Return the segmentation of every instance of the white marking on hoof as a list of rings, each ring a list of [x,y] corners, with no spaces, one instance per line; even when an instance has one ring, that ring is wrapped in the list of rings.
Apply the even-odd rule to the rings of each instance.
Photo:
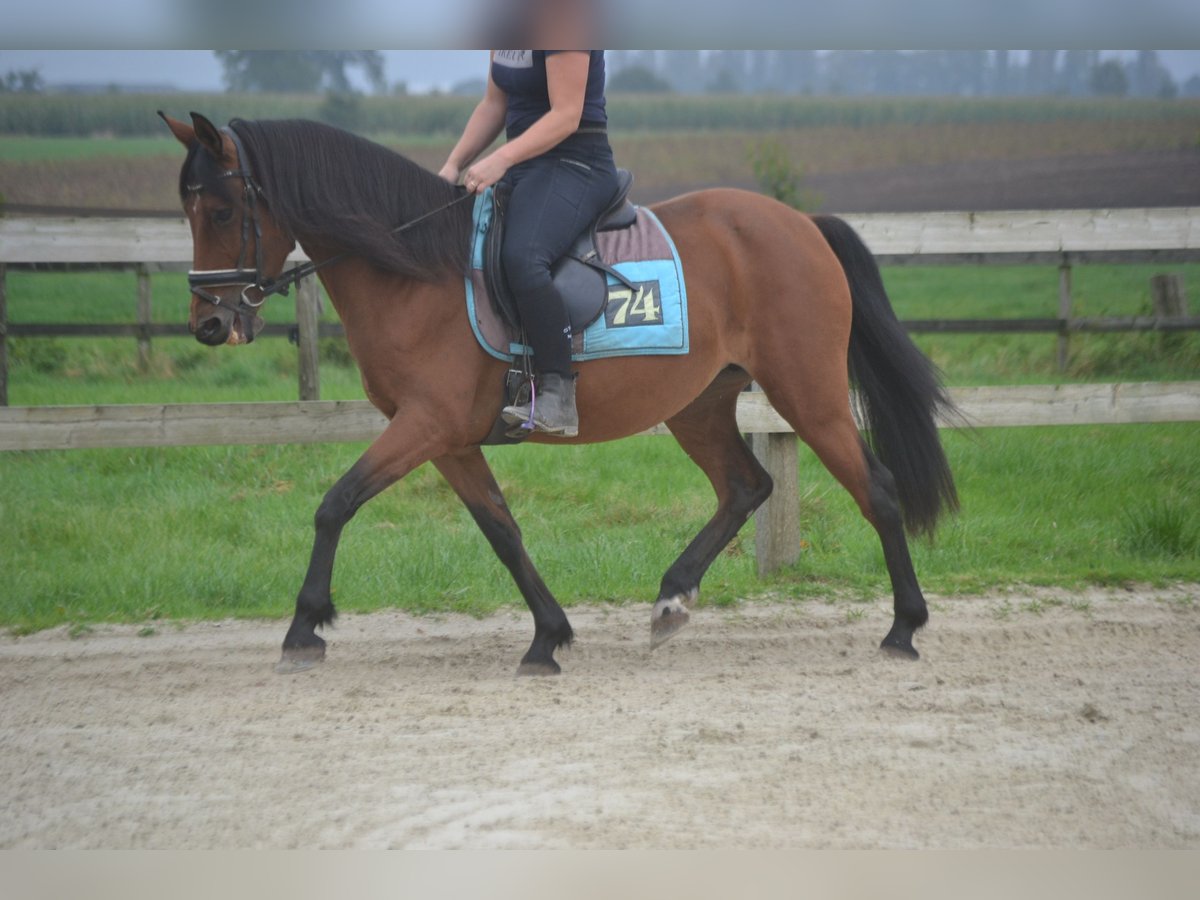
[[[685,627],[690,619],[690,610],[694,605],[698,596],[698,589],[693,589],[684,594],[661,599],[653,605],[651,620],[651,649],[655,649]]]

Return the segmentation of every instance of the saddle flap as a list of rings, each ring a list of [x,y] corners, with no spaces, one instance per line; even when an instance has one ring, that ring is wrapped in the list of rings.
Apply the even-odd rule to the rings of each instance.
[[[604,272],[570,255],[559,260],[551,269],[553,282],[564,302],[573,333],[579,333],[599,317],[607,303],[607,280]]]
[[[501,262],[501,247],[504,229],[504,218],[511,192],[511,186],[505,182],[501,182],[492,187],[492,217],[484,245],[484,260],[483,272],[486,288],[497,311],[504,320],[516,328],[519,324],[519,315],[515,299],[508,285]]]

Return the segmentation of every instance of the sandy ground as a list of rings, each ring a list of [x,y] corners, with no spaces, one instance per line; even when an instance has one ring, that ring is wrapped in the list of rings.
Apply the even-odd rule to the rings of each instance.
[[[9,848],[496,848],[921,847],[1200,848],[1200,585],[1151,591],[1073,594],[1020,592],[984,598],[931,599],[932,625],[917,638],[924,658],[912,664],[880,656],[874,648],[890,622],[889,605],[809,602],[698,609],[688,630],[652,654],[648,648],[649,606],[578,608],[570,611],[579,638],[558,678],[516,679],[513,673],[532,631],[527,615],[512,612],[481,620],[388,613],[344,617],[331,633],[329,659],[313,671],[286,677],[272,672],[285,622],[160,624],[151,636],[134,627],[102,628],[74,640],[61,629],[0,642],[0,847]]]

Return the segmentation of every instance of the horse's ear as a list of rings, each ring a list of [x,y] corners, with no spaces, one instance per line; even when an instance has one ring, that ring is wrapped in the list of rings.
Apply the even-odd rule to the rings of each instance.
[[[186,147],[189,147],[196,142],[196,136],[194,128],[188,124],[172,118],[160,110],[158,113],[177,140]]]
[[[206,117],[193,111],[191,115],[196,140],[212,154],[214,158],[230,167],[237,167],[236,151],[231,141]]]

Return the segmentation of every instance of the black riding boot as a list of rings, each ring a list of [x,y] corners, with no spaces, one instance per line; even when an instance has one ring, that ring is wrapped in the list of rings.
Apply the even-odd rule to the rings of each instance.
[[[575,401],[575,381],[573,375],[564,376],[556,373],[547,373],[539,379],[540,384],[532,391],[530,402],[517,406],[504,407],[502,417],[508,424],[520,427],[532,425],[532,431],[566,437],[578,436],[578,417]]]

